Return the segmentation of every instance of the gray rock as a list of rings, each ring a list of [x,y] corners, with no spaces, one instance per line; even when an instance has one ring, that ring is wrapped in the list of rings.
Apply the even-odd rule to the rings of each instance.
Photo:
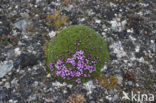
[[[4,100],[7,99],[7,93],[6,89],[4,89],[0,88],[0,100]]]
[[[8,21],[6,16],[0,16],[0,36],[3,35],[7,35],[11,33],[9,33],[10,31],[10,23]]]
[[[27,19],[23,19],[21,20],[20,20],[14,24],[15,27],[22,31],[25,31],[28,24],[28,20]]]
[[[28,66],[32,66],[36,64],[37,63],[37,59],[35,55],[31,54],[21,54],[21,55],[17,57],[17,58],[14,62],[14,67],[17,68],[18,68],[18,66],[24,67]]]
[[[32,92],[32,89],[26,88],[21,91],[21,95],[24,97],[28,97]]]
[[[95,101],[90,101],[90,103],[95,103]]]
[[[8,82],[6,82],[4,86],[8,89],[10,88],[10,83]]]
[[[20,101],[21,99],[21,97],[14,93],[11,93],[10,95],[10,99],[16,101]]]
[[[0,66],[0,78],[4,77],[7,73],[11,71],[13,67],[13,62],[11,61],[6,61],[1,65]]]
[[[132,86],[131,85],[134,83],[132,81],[128,81],[128,85]]]
[[[7,57],[11,59],[12,58],[14,57],[14,50],[11,49],[7,51]]]

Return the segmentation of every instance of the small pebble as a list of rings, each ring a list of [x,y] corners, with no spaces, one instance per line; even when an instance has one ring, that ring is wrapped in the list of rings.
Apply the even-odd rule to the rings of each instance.
[[[51,76],[51,74],[50,73],[45,77],[50,78]]]
[[[128,85],[132,86],[131,85],[134,83],[132,81],[128,81]]]

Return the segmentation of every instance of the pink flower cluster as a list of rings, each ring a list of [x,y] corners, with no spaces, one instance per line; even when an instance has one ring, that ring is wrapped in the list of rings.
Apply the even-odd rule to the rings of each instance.
[[[54,67],[56,68],[56,76],[62,77],[64,79],[71,80],[71,79],[76,77],[77,79],[74,81],[78,83],[78,84],[81,83],[81,79],[79,78],[84,77],[90,77],[90,73],[91,73],[95,71],[96,71],[96,65],[97,61],[96,60],[89,62],[89,60],[84,56],[84,52],[81,50],[78,51],[74,54],[72,58],[67,58],[66,61],[58,60],[56,64],[54,65],[52,64],[54,63],[50,63],[49,65],[49,68],[52,70],[54,70]],[[67,66],[65,65],[70,64],[73,66],[68,68],[67,67]]]

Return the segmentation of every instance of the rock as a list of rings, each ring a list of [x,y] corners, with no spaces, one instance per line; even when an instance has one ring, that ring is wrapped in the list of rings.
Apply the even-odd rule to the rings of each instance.
[[[70,5],[64,9],[69,12],[70,11],[71,11],[74,6],[73,5]]]
[[[15,48],[14,51],[16,56],[18,56],[22,53],[21,52],[20,48]]]
[[[0,85],[3,85],[3,83],[4,82],[0,81]]]
[[[122,30],[122,31],[118,33],[119,38],[124,39],[128,39],[128,35],[129,35],[126,30]]]
[[[11,59],[14,57],[14,50],[10,49],[7,51],[7,56],[10,60]]]
[[[115,53],[111,53],[110,55],[110,59],[113,60],[117,60],[117,57]]]
[[[66,103],[64,99],[60,98],[55,102],[58,103]]]
[[[134,83],[132,81],[128,81],[128,85],[130,86]]]
[[[103,15],[107,15],[106,18],[106,19],[110,21],[111,20],[115,17],[115,11],[114,11],[111,9],[107,10]]]
[[[28,24],[28,20],[27,19],[23,19],[21,20],[20,20],[14,24],[15,27],[22,31],[25,31]]]
[[[114,102],[118,100],[119,98],[120,97],[116,94],[117,95],[114,95],[112,99],[114,99],[112,101]]]
[[[17,86],[18,85],[18,81],[15,77],[11,82],[11,86]]]
[[[9,33],[10,31],[10,24],[5,16],[0,16],[0,36],[5,35],[11,34]]]
[[[0,88],[0,101],[3,100],[7,99],[7,93],[6,89],[4,89]]]
[[[135,50],[136,52],[135,51],[135,56],[138,58],[144,57],[145,56],[144,51],[145,49],[142,47],[136,46]]]
[[[90,103],[95,103],[95,101],[91,101]]]
[[[89,96],[89,100],[93,99],[93,98],[90,94]]]
[[[121,32],[121,31],[125,29],[125,26],[127,22],[126,20],[119,22],[115,19],[111,21],[110,22],[112,30]]]
[[[135,48],[135,52],[139,52],[140,50],[140,46],[136,45]]]
[[[95,23],[100,24],[101,22],[101,20],[97,19],[96,18]]]
[[[13,62],[11,61],[3,61],[5,62],[1,65],[0,66],[0,78],[4,77],[7,73],[11,71],[13,67]]]
[[[141,52],[136,52],[135,55],[137,58],[140,58],[145,56],[143,52],[144,51],[139,51]]]
[[[37,87],[39,85],[38,81],[34,81],[33,85],[32,83],[33,87]]]
[[[88,89],[87,95],[91,94],[94,89],[96,88],[94,84],[93,85],[93,81],[89,81],[85,83],[84,82],[84,87],[87,91]]]
[[[117,20],[116,18],[117,22],[121,22],[121,18],[117,18]]]
[[[121,41],[117,42],[116,43],[114,42],[111,46],[110,44],[110,48],[114,50],[113,53],[115,53],[118,58],[121,58],[127,56],[127,55],[123,48]]]
[[[118,82],[118,84],[121,85],[123,80],[123,77],[120,75],[117,76]]]
[[[27,88],[23,88],[20,92],[22,96],[27,98],[33,91],[31,90],[33,89]]]
[[[43,0],[36,0],[36,4],[42,1]]]
[[[55,82],[53,82],[52,85],[56,87],[54,88],[59,88],[60,87],[68,85],[65,83],[66,82],[61,83],[57,81]]]
[[[8,89],[10,88],[10,83],[8,82],[6,82],[4,86]]]
[[[29,86],[31,85],[29,84],[33,84],[34,81],[31,75],[27,73],[26,75],[22,77],[19,81],[19,86],[24,89]]]
[[[46,77],[48,78],[52,77],[51,76],[50,72],[49,75],[48,73]]]
[[[14,67],[17,68],[19,67],[17,66],[21,66],[22,68],[28,66],[32,66],[36,64],[37,64],[37,57],[35,55],[31,54],[20,54],[22,55],[18,56],[14,63]]]

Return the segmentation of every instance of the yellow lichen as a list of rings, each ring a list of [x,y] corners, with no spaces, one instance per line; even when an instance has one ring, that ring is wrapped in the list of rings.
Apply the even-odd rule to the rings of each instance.
[[[84,95],[80,94],[75,95],[77,96],[70,96],[69,101],[68,99],[67,103],[84,103],[86,101],[84,97]]]
[[[59,28],[64,25],[65,25],[67,21],[67,17],[65,16],[61,16],[59,11],[53,14],[54,15],[48,14],[47,17],[47,23],[45,23],[49,26],[51,26],[54,21],[55,26],[58,28]]]
[[[64,0],[64,5],[67,6],[71,4],[71,0]]]
[[[59,18],[60,18],[60,11],[57,12],[52,15],[48,17],[51,17],[49,18],[55,20]]]
[[[64,17],[56,19],[54,22],[57,27],[59,28],[64,25],[65,25],[67,21],[67,17],[64,16]]]
[[[117,86],[118,79],[117,79],[116,75],[108,76],[110,77],[106,77],[103,75],[101,75],[96,78],[99,84],[105,88],[106,89],[115,89]]]
[[[34,26],[32,24],[28,24],[26,28],[26,31],[31,32],[34,30]]]
[[[3,43],[7,43],[9,39],[6,35],[2,35],[1,37],[0,35],[0,44]]]

